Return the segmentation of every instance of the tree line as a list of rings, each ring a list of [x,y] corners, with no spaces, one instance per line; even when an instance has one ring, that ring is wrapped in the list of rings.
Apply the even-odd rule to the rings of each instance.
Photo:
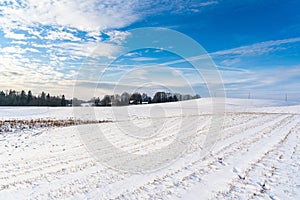
[[[124,106],[132,104],[148,104],[155,103],[174,102],[188,100],[202,98],[198,94],[194,96],[190,95],[184,95],[177,93],[173,94],[173,93],[159,91],[159,92],[154,93],[156,94],[152,97],[149,96],[145,93],[140,93],[136,92],[132,94],[125,92],[120,95],[119,94],[111,95],[105,95],[102,100],[99,97],[92,100],[94,106]]]
[[[71,104],[72,103],[70,100],[66,100],[65,96],[64,95],[60,96],[52,96],[48,93],[43,92],[37,96],[33,95],[30,89],[27,93],[23,90],[20,92],[14,90],[10,90],[5,92],[3,91],[0,92],[0,106],[66,106]]]
[[[160,91],[155,93],[154,97],[151,97],[144,93],[135,92],[131,94],[124,92],[120,95],[119,94],[111,95],[105,95],[102,99],[98,98],[94,98],[88,102],[93,104],[93,106],[124,106],[134,104],[148,104],[155,103],[174,102],[187,100],[200,98],[200,95],[194,95],[196,96],[188,95],[183,95],[178,93],[162,92]],[[0,106],[72,106],[81,106],[82,103],[86,102],[75,98],[71,100],[66,100],[65,95],[57,96],[52,96],[48,93],[43,92],[37,95],[33,95],[31,91],[26,92],[23,90],[20,92],[13,90],[8,90],[4,91],[0,91]]]

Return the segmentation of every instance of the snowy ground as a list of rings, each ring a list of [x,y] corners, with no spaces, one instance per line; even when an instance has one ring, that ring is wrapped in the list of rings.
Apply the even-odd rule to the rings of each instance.
[[[173,139],[173,135],[178,129],[178,122],[184,114],[191,124],[181,127],[181,131],[190,132],[189,128],[197,125],[197,130],[191,135],[195,141],[201,140],[201,133],[209,129],[212,118],[212,109],[210,99],[202,99],[191,102],[136,106],[119,108],[86,108],[64,108],[0,108],[0,121],[11,120],[59,120],[63,122],[70,120],[89,120],[93,123],[75,126],[71,123],[69,127],[39,126],[20,128],[14,128],[13,131],[0,132],[0,199],[43,199],[47,198],[60,199],[197,199],[300,199],[300,106],[294,105],[287,106],[285,102],[261,100],[226,99],[226,114],[223,128],[211,152],[204,157],[200,156],[200,147],[194,144],[179,158],[166,167],[150,173],[134,174],[124,171],[116,170],[104,165],[89,153],[78,132],[78,126],[82,130],[92,130],[98,127],[106,131],[106,135],[112,143],[133,153],[148,153],[152,150],[168,144]],[[155,125],[163,119],[167,126],[163,128],[152,138],[142,142],[136,139],[129,140],[121,136],[117,127],[133,123],[142,128],[147,126],[149,121]],[[129,119],[122,115],[122,109],[129,109],[130,115]],[[198,103],[201,112],[195,113],[192,103]],[[104,149],[108,156],[116,156],[108,149]],[[98,123],[99,120],[114,121],[105,123]]]

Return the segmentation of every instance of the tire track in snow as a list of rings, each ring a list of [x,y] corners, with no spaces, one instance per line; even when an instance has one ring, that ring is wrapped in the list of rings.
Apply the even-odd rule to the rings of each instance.
[[[298,182],[294,182],[295,180],[291,178],[297,175],[300,170],[300,163],[294,162],[300,159],[299,147],[300,139],[298,134],[300,129],[300,121],[299,123],[287,133],[273,148],[267,152],[259,159],[244,171],[245,179],[236,178],[230,183],[228,191],[224,192],[219,192],[218,195],[222,195],[227,198],[245,198],[252,199],[256,197],[272,199],[295,198],[296,200],[297,193],[294,186],[299,187],[300,183],[300,176],[298,175]],[[255,176],[260,173],[260,176]]]
[[[192,167],[201,169],[199,170],[198,171],[200,175],[202,175],[209,172],[208,170],[203,169],[203,165],[198,166],[194,166],[197,164],[201,164],[201,162],[197,161],[185,167],[182,169],[177,169],[171,173],[165,174],[163,179],[158,178],[154,178],[153,182],[149,182],[144,185],[155,185],[155,182],[161,182],[166,183],[169,176],[170,177],[181,177],[178,173],[186,174],[182,172],[184,168],[188,170],[184,170],[186,171],[192,171],[192,173],[190,173],[186,176],[187,175],[183,175],[181,180],[177,181],[182,183],[182,180],[200,180],[201,178],[202,177],[197,177],[197,172],[196,173],[194,172],[198,170],[191,169]],[[263,129],[268,129],[268,127],[274,124],[277,124],[277,126],[282,126],[281,121],[283,120],[286,122],[290,121],[289,120],[289,116],[277,116],[277,120],[269,122],[269,124],[265,125],[264,123],[262,126],[257,128],[257,132],[261,131]],[[169,196],[171,192],[171,189],[178,188],[177,186],[176,188],[176,183],[173,183],[173,186],[171,183],[170,190],[168,193]],[[159,191],[156,187],[155,189],[148,188],[147,191]],[[213,159],[213,161],[207,165],[210,165],[218,162]],[[142,190],[142,188],[146,188],[145,186],[141,186],[136,190]],[[225,149],[220,149],[220,153],[221,152]],[[174,182],[175,181],[171,178],[168,179],[171,180]],[[161,195],[163,193],[157,192]],[[250,134],[246,134],[247,137]],[[161,197],[157,196],[155,197],[159,198]],[[135,193],[134,191],[131,193]],[[242,141],[245,139],[243,138],[244,139],[240,141]],[[229,145],[232,146],[232,145],[233,144]],[[189,178],[193,177],[192,178],[192,179]],[[124,192],[123,195],[124,197]]]
[[[207,174],[212,173],[218,163],[215,158],[217,156],[223,156],[220,154],[226,151],[232,154],[235,152],[230,152],[230,149],[241,144],[248,137],[250,138],[261,131],[266,129],[266,126],[271,126],[280,121],[289,120],[289,115],[266,115],[260,118],[255,117],[248,121],[247,118],[244,114],[231,115],[242,122],[241,124],[232,119],[232,124],[225,128],[225,139],[228,135],[227,144],[225,141],[222,147],[207,159],[207,163],[211,163],[207,170],[202,170],[203,165],[203,161],[196,160],[191,164],[187,164],[190,160],[187,161],[185,166],[180,165],[172,167],[171,171],[165,171],[156,173],[152,176],[150,175],[148,181],[142,181],[140,188],[138,181],[132,185],[137,189],[133,191],[120,190],[119,193],[123,193],[123,198],[131,196],[131,197],[152,195],[152,197],[160,197],[165,196],[170,198],[183,193],[201,180],[201,176]],[[111,185],[108,187],[113,187],[117,184],[126,184],[126,181],[132,182],[132,175],[115,173],[108,171],[113,175],[106,179],[104,175],[109,173],[105,171],[105,168],[100,170],[95,166],[90,166],[83,164],[83,168],[73,173],[66,171],[66,173],[50,174],[45,173],[44,176],[39,179],[32,181],[37,183],[45,181],[47,176],[52,177],[54,176],[53,181],[61,184],[55,184],[63,187],[59,189],[56,187],[50,186],[49,190],[44,191],[35,195],[31,194],[36,197],[45,193],[50,195],[55,193],[56,196],[62,195],[64,198],[77,193],[84,193],[87,191],[105,189],[105,185]],[[70,160],[70,163],[73,163],[75,167],[80,165],[85,157],[81,157],[82,152],[79,152],[78,159]],[[112,190],[109,197],[111,197],[119,195]],[[205,125],[195,136],[201,135],[201,131],[205,131]],[[62,180],[67,177],[71,177],[76,176],[66,182]],[[61,164],[57,161],[56,163],[52,163],[54,168]],[[100,192],[96,192],[99,197],[106,197]],[[191,155],[197,151],[197,149],[191,149]],[[152,189],[156,190],[157,194],[150,193]],[[25,188],[31,186],[24,183]],[[244,133],[245,129],[250,129],[248,132]],[[279,123],[274,128],[281,126]],[[241,121],[240,116],[245,117]],[[51,163],[54,160],[47,160]],[[177,176],[175,181],[173,176]],[[255,133],[250,134],[251,130]],[[63,188],[64,188],[72,187],[65,190]],[[238,139],[240,140],[238,142],[234,141]],[[99,182],[98,183],[97,188],[95,183]],[[254,117],[258,115],[250,115]],[[104,182],[100,180],[104,178]],[[76,184],[81,186],[83,187],[76,186]],[[256,123],[261,122],[259,125]]]
[[[299,122],[298,118],[296,116],[292,116],[287,122],[283,123],[278,127],[273,127],[275,126],[270,127],[270,131],[267,135],[263,135],[253,144],[250,149],[248,145],[246,148],[237,149],[236,154],[230,155],[227,162],[226,166],[224,166],[215,171],[215,173],[212,173],[207,176],[205,181],[206,190],[202,190],[201,194],[195,190],[193,190],[194,194],[197,194],[199,198],[217,198],[213,195],[219,191],[214,191],[215,188],[222,191],[232,179],[237,176],[236,172],[232,172],[234,168],[242,169],[239,171],[243,171],[248,168],[250,164],[256,162],[256,160],[260,158],[274,146],[284,138],[287,132],[294,128]],[[243,178],[245,176],[242,174],[238,174]],[[214,183],[208,180],[214,180]],[[214,184],[218,186],[216,187],[213,187]],[[240,162],[241,159],[244,162]]]

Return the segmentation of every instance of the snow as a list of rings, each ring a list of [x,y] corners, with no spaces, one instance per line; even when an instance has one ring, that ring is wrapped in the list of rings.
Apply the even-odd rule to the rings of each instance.
[[[59,199],[239,199],[300,199],[300,134],[300,106],[278,101],[247,99],[225,99],[225,106],[226,113],[222,129],[209,154],[203,155],[201,149],[206,136],[203,132],[207,131],[211,125],[213,110],[212,99],[204,99],[172,103],[143,105],[113,108],[104,107],[54,108],[48,108],[4,107],[0,108],[0,121],[9,120],[22,120],[26,121],[44,119],[59,120],[64,122],[70,119],[79,120],[96,120],[92,123],[66,127],[46,126],[35,126],[0,132],[0,199],[42,199],[46,198]],[[95,129],[101,129],[109,142],[130,155],[142,156],[151,154],[175,142],[175,135],[180,131],[184,132],[184,137],[180,137],[181,141],[190,141],[186,138],[191,138],[193,142],[182,154],[156,169],[137,173],[116,169],[120,165],[110,166],[106,159],[119,160],[125,167],[127,163],[133,163],[130,156],[124,156],[117,154],[103,141],[98,141],[98,137],[93,135]],[[88,144],[93,144],[81,137],[86,134],[88,139],[95,143],[96,149],[106,153],[102,161],[94,154]],[[161,152],[160,156],[152,158],[152,163],[144,163],[145,169],[158,160],[162,161],[172,154]],[[132,137],[125,136],[122,132],[129,131]],[[106,123],[97,123],[98,120],[114,121]],[[138,135],[142,130],[148,130],[142,135]],[[197,104],[200,111],[194,109]],[[159,127],[162,121],[165,127]],[[87,133],[81,134],[82,129]]]

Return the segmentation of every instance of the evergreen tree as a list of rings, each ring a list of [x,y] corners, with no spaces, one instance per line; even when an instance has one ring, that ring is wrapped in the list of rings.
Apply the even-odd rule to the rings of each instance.
[[[4,92],[2,90],[0,93],[0,105],[5,105],[6,103],[6,96]]]
[[[27,97],[27,105],[30,105],[31,101],[32,103],[33,97],[32,93],[29,89]]]
[[[10,90],[5,93],[2,90],[0,93],[0,105],[3,106],[67,106],[69,102],[70,101],[66,100],[64,95],[63,94],[61,98],[59,97],[51,97],[48,93],[46,97],[45,91],[44,93],[43,91],[39,97],[33,96],[31,91],[29,90],[27,95],[23,89],[21,92],[17,92],[14,90]]]
[[[41,107],[42,106],[46,105],[46,96],[45,92],[43,92],[41,93],[40,102]]]
[[[61,106],[66,106],[67,104],[66,100],[64,95],[62,95],[61,104]]]
[[[51,98],[49,92],[46,97],[46,100],[47,104],[46,102],[47,106],[49,106],[51,105]]]
[[[21,91],[20,100],[20,105],[22,105],[23,106],[27,104],[26,101],[27,99],[26,94],[24,90]]]

